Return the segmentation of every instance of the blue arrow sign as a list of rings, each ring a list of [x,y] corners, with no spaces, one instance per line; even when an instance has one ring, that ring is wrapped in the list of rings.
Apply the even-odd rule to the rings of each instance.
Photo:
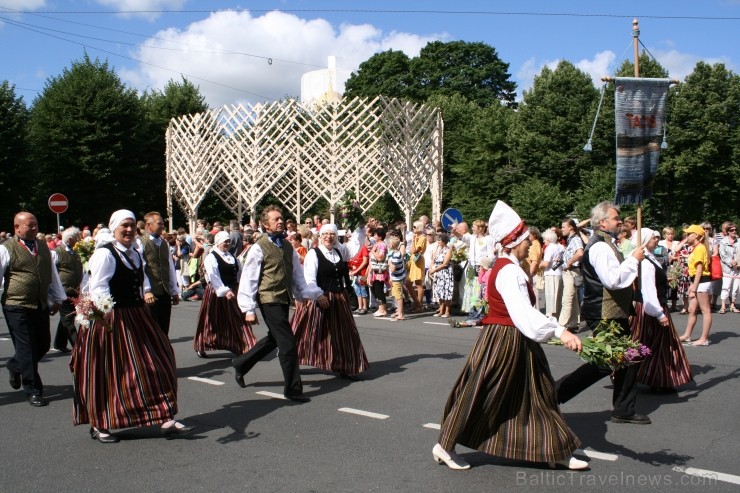
[[[450,231],[454,225],[459,223],[463,221],[463,217],[461,212],[454,208],[448,208],[443,212],[441,220],[443,226],[445,230]]]

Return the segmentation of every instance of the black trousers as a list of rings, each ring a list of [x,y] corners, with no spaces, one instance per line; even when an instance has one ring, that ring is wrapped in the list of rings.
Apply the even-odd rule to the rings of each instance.
[[[24,391],[28,394],[43,394],[43,384],[38,371],[38,363],[50,349],[50,323],[48,310],[39,308],[32,309],[9,305],[4,305],[3,311],[15,349],[15,354],[6,363],[7,368],[10,373],[20,373],[22,378],[22,384]]]
[[[172,306],[172,297],[169,295],[155,295],[156,301],[152,304],[148,304],[149,309],[152,316],[157,322],[160,328],[168,335],[170,323]]]
[[[373,294],[376,299],[378,303],[379,308],[384,306],[386,304],[385,285],[384,281],[373,281],[371,287]]]
[[[278,303],[260,304],[260,310],[264,321],[268,329],[267,335],[256,343],[249,351],[233,359],[233,366],[238,373],[245,374],[258,362],[271,353],[276,347],[279,349],[278,358],[281,365],[285,383],[284,392],[286,396],[301,394],[303,390],[300,374],[295,339],[289,321],[289,305]]]
[[[639,368],[636,364],[616,371],[614,375],[613,388],[613,415],[623,417],[632,416],[635,412],[637,372]],[[611,373],[610,370],[586,363],[556,382],[558,403],[565,403],[587,388]],[[629,334],[629,319],[614,320],[622,327],[622,334]],[[589,329],[594,330],[598,325],[600,320],[586,320]]]
[[[59,310],[59,319],[53,344],[54,349],[63,349],[67,347],[67,342],[69,342],[72,347],[76,343],[77,335],[77,331],[74,323],[75,313],[75,309],[74,304],[68,300],[62,303]]]

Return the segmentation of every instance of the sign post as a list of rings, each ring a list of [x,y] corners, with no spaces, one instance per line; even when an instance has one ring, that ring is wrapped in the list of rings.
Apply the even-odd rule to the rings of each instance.
[[[447,208],[442,214],[441,221],[443,226],[445,230],[451,231],[453,227],[462,222],[463,218],[462,213],[458,209],[452,208]]]
[[[48,202],[49,207],[51,211],[57,214],[57,229],[56,234],[60,233],[59,232],[60,226],[60,214],[65,212],[68,207],[68,202],[67,197],[60,193],[54,193],[49,197]]]

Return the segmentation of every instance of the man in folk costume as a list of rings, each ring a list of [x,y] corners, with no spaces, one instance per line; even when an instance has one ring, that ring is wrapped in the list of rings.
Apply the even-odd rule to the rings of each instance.
[[[247,352],[233,359],[232,364],[235,370],[235,380],[240,387],[245,388],[244,376],[256,363],[268,355],[277,347],[279,351],[278,356],[285,380],[284,395],[287,399],[301,403],[311,401],[304,393],[300,376],[296,343],[289,321],[290,294],[292,290],[295,300],[302,299],[307,290],[302,267],[298,255],[286,239],[282,211],[278,206],[268,206],[263,210],[260,220],[265,233],[249,248],[239,284],[237,300],[247,322],[254,326],[257,322],[255,308],[259,307],[268,329],[268,335],[260,340]]]
[[[57,312],[61,303],[67,299],[56,269],[53,268],[51,255],[45,242],[37,240],[38,224],[34,215],[27,212],[19,212],[14,218],[15,237],[8,240],[0,246],[0,277],[4,282],[4,289],[1,300],[4,314],[15,349],[15,354],[6,363],[10,376],[9,382],[12,388],[19,389],[22,385],[30,405],[36,407],[46,406],[48,402],[43,398],[43,384],[38,371],[38,363],[48,351],[50,347],[50,327],[49,316]]]
[[[179,291],[174,263],[169,251],[169,245],[161,236],[164,230],[164,222],[160,214],[156,212],[151,212],[145,215],[146,233],[140,237],[142,248],[142,255],[145,260],[145,272],[151,286],[151,290],[145,293],[144,299],[153,316],[166,335],[169,331],[172,306],[179,304]]]
[[[581,315],[590,330],[595,330],[602,320],[616,322],[622,329],[620,335],[630,334],[629,318],[633,311],[633,285],[638,273],[638,265],[644,258],[644,248],[641,244],[634,249],[626,260],[615,243],[616,236],[622,223],[617,206],[607,201],[597,204],[591,211],[591,225],[594,232],[584,251],[581,264],[584,281],[584,299],[581,309]],[[614,371],[612,423],[651,424],[649,417],[635,413],[637,366],[632,365]],[[558,402],[563,404],[605,376],[610,374],[610,370],[586,363],[558,382]]]
[[[80,237],[78,228],[72,227],[64,230],[62,234],[62,244],[52,251],[52,257],[57,270],[67,298],[61,305],[59,311],[60,315],[53,347],[56,351],[65,352],[71,352],[67,347],[67,341],[74,345],[77,337],[77,333],[74,322],[75,307],[72,300],[78,297],[84,273],[82,262],[79,255],[74,251],[74,247]]]

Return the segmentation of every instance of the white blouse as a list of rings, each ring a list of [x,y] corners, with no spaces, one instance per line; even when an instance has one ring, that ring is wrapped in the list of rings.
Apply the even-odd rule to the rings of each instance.
[[[106,295],[110,294],[110,290],[109,283],[115,272],[116,268],[116,259],[111,251],[107,248],[98,248],[94,252],[90,259],[89,264],[90,271],[89,292],[100,295]],[[131,248],[133,255],[131,256],[134,269],[146,265],[144,259],[133,245]],[[128,266],[127,258],[125,252],[127,248],[116,240],[111,243],[124,264]],[[143,275],[143,291],[141,291],[142,299],[145,292],[149,292],[151,289],[149,281],[146,275]]]
[[[666,318],[658,299],[655,283],[655,264],[646,258],[641,263],[641,290],[643,302],[643,309],[646,314],[659,320]]]
[[[204,260],[204,268],[207,280],[209,281],[216,294],[219,298],[223,297],[230,291],[229,287],[224,285],[221,279],[217,259],[209,253]],[[216,247],[210,250],[216,255],[219,255],[227,264],[234,265],[236,262],[238,265],[237,280],[240,276],[242,268],[241,264],[237,263],[235,257],[229,252],[223,252]]]
[[[528,277],[520,266],[517,258],[509,254],[502,254],[500,258],[506,258],[511,260],[514,264],[508,264],[501,268],[496,278],[495,285],[503,300],[509,314],[516,328],[525,336],[537,342],[544,342],[554,337],[560,337],[565,328],[559,325],[556,318],[546,316],[531,304],[527,287]]]

